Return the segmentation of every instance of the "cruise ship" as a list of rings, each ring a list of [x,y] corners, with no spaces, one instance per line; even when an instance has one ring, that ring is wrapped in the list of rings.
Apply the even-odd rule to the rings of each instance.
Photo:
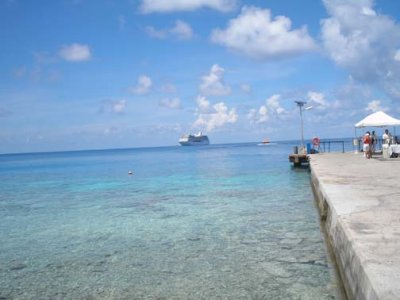
[[[209,144],[209,140],[207,135],[203,135],[202,132],[200,132],[198,133],[193,135],[189,134],[183,135],[179,140],[180,145],[185,146],[207,145]]]

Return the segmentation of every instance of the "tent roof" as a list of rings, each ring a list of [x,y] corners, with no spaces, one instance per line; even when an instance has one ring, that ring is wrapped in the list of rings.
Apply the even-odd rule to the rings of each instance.
[[[382,111],[379,111],[372,114],[371,114],[356,124],[355,123],[355,127],[359,128],[362,127],[374,127],[395,126],[400,126],[400,120],[392,117],[388,115]]]

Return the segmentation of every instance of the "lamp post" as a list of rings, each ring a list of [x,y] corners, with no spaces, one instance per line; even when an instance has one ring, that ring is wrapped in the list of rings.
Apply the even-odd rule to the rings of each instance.
[[[300,113],[301,123],[301,146],[304,151],[304,141],[303,126],[303,122],[302,109],[304,105],[305,104],[308,102],[300,101],[296,101],[294,102],[298,105]]]

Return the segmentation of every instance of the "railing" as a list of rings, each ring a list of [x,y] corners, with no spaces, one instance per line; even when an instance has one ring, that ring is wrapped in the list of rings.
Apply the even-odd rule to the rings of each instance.
[[[345,150],[345,145],[344,147],[345,141],[320,141],[319,151],[320,150],[322,145],[323,151],[321,152],[326,152],[326,148],[328,148],[328,152],[332,151],[331,150],[331,144],[341,144],[342,146],[342,151],[344,154]]]

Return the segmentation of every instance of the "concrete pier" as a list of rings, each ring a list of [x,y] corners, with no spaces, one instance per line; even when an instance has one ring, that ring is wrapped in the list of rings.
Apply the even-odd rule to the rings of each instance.
[[[325,153],[310,156],[311,179],[317,203],[320,210],[321,218],[325,223],[328,238],[336,258],[339,271],[349,299],[400,299],[400,160],[374,158],[367,160],[362,154],[346,153]]]

